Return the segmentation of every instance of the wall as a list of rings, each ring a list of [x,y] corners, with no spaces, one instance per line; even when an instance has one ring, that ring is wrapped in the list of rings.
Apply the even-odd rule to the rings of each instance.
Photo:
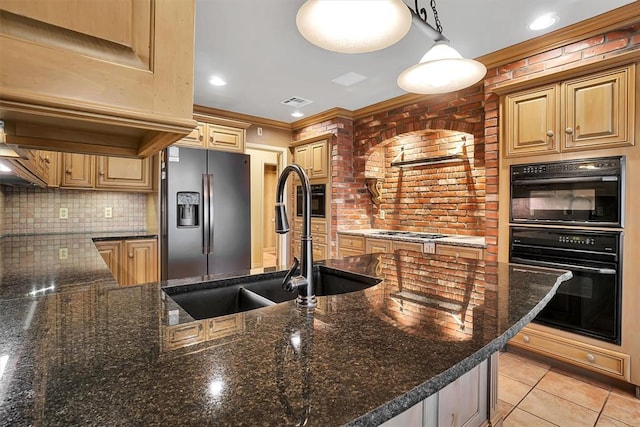
[[[5,233],[5,223],[4,214],[5,206],[4,195],[4,191],[5,187],[2,185],[0,185],[0,236],[4,235]]]
[[[147,195],[142,193],[134,193],[49,189],[3,186],[4,200],[4,209],[2,209],[3,235],[13,235],[38,233],[68,233],[106,231],[146,231],[146,207]],[[59,219],[59,210],[62,206],[68,208],[68,219]],[[104,218],[104,207],[113,207],[113,218]]]

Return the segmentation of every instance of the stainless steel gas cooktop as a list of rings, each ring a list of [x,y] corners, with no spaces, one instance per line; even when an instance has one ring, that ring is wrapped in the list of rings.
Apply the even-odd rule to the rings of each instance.
[[[442,238],[446,237],[446,235],[437,233],[423,233],[404,231],[379,231],[372,233],[372,235],[383,236],[396,236],[401,237],[416,238],[430,240]]]

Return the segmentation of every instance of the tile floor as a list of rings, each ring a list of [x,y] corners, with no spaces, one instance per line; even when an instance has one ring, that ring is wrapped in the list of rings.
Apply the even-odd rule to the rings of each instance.
[[[525,426],[568,426],[584,427],[588,426],[607,427],[640,427],[640,400],[630,393],[591,379],[578,376],[513,353],[505,352],[500,354],[499,365],[499,407],[504,415],[504,427]]]

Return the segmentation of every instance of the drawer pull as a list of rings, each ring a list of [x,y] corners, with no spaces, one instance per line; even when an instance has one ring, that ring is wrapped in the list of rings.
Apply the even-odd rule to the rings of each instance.
[[[130,258],[134,258],[134,254],[133,253],[129,253],[128,256]]]
[[[546,133],[547,137],[552,137],[554,136],[554,132],[552,130],[548,130]]]
[[[523,337],[523,341],[526,343],[529,343],[530,341],[530,337],[528,335],[524,335]]]
[[[587,361],[588,361],[592,363],[594,363],[596,358],[595,357],[593,354],[589,353],[586,355]]]

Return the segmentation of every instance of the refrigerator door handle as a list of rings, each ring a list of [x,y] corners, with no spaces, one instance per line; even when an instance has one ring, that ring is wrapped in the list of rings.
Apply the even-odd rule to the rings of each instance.
[[[209,182],[207,174],[202,174],[202,183],[203,205],[203,220],[202,253],[205,254],[209,253],[209,226],[210,228],[209,219],[210,214],[209,211],[210,204],[209,199]]]
[[[214,253],[214,220],[215,216],[214,201],[214,178],[213,174],[207,174],[209,183],[208,188],[208,202],[209,216],[208,237],[209,242],[208,247],[208,253]]]

